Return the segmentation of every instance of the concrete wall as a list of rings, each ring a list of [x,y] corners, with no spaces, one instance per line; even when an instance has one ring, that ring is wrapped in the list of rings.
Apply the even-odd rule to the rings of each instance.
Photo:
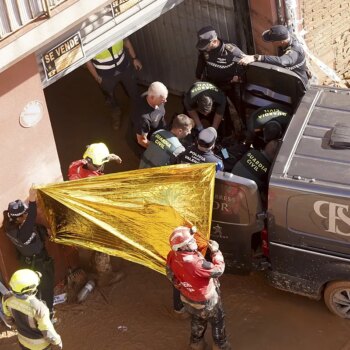
[[[349,64],[350,58],[350,0],[331,0],[327,1],[311,0],[299,0],[301,11],[301,16],[303,20],[303,26],[307,33],[305,39],[310,50],[320,59],[331,68],[335,70],[338,75],[343,79],[350,81],[350,68]],[[331,82],[313,63],[313,66],[317,71],[320,83],[329,83]]]
[[[31,183],[42,184],[60,181],[62,176],[50,121],[34,54],[31,55],[0,74],[0,108],[1,112],[0,119],[0,143],[1,147],[0,160],[1,164],[0,183],[1,188],[0,207],[5,211],[9,202],[18,199],[26,200]],[[2,230],[0,233],[0,271],[3,279],[7,281],[12,272],[17,268],[17,259],[15,249]],[[19,116],[24,106],[32,100],[40,101],[44,108],[44,115],[42,119],[36,126],[29,128],[23,128],[19,123]],[[4,216],[0,215],[0,226]]]

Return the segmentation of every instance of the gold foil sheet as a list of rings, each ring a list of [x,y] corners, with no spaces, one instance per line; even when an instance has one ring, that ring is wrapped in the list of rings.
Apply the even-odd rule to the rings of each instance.
[[[134,262],[138,263],[164,274],[164,268],[166,257],[170,249],[169,242],[169,237],[175,227],[183,225],[196,225],[202,240],[209,240],[215,177],[215,164],[178,165],[136,170],[53,184],[38,188],[39,202],[44,210],[52,232],[52,240],[57,243],[96,250]]]

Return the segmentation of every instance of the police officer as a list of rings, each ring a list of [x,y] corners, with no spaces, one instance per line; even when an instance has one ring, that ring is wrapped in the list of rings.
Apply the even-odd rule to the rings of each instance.
[[[122,84],[130,98],[134,101],[138,97],[138,92],[134,69],[138,71],[142,69],[142,65],[137,57],[131,41],[127,38],[117,42],[107,49],[101,52],[86,64],[88,69],[102,90],[106,98],[106,103],[112,108],[113,128],[118,131],[121,123],[121,110],[120,105],[116,97],[115,92],[118,82]]]
[[[237,62],[245,55],[235,44],[225,42],[223,39],[218,38],[216,31],[212,26],[207,26],[200,29],[197,34],[198,38],[198,41],[196,46],[199,51],[199,53],[196,70],[196,77],[197,79],[211,82],[224,92],[230,99],[234,105],[239,116],[241,116],[240,95],[239,86],[237,83],[243,71]]]
[[[199,131],[203,130],[202,119],[208,120],[217,131],[224,115],[226,103],[226,96],[221,90],[211,83],[203,81],[196,81],[191,87],[184,96],[184,105],[187,112],[194,121],[197,129]]]
[[[17,335],[20,347],[24,350],[34,350],[51,349],[51,345],[55,345],[59,349],[63,349],[61,338],[55,330],[50,318],[50,314],[46,305],[36,297],[37,290],[40,283],[41,273],[27,269],[22,269],[16,271],[11,277],[9,283],[11,292],[3,296],[2,302],[3,310],[6,320],[10,324],[15,323],[18,333]]]
[[[19,254],[21,266],[30,269],[38,271],[42,274],[42,279],[39,288],[39,294],[41,299],[45,301],[48,308],[49,308],[51,317],[53,317],[54,276],[54,260],[49,256],[45,247],[45,241],[47,234],[47,230],[43,225],[36,224],[37,210],[37,191],[32,187],[29,192],[29,203],[28,208],[20,199],[9,203],[7,211],[4,211],[4,220],[3,224],[4,230],[7,235],[14,244]]]
[[[233,174],[250,179],[256,182],[259,190],[264,194],[267,188],[269,171],[274,158],[277,151],[278,144],[278,140],[271,140],[265,147],[262,151],[254,149],[249,150],[234,166],[232,170]]]
[[[293,35],[291,35],[286,27],[282,25],[275,25],[262,33],[262,39],[266,42],[271,42],[273,46],[278,49],[278,56],[268,55],[249,55],[242,58],[239,63],[245,65],[255,61],[267,63],[283,67],[297,74],[303,82],[305,89],[308,87],[308,81],[310,74],[307,68],[305,53],[303,47]]]
[[[157,131],[152,134],[149,144],[142,157],[139,168],[147,168],[167,165],[175,163],[175,160],[178,155],[185,151],[185,149],[180,140],[184,138],[190,133],[194,123],[193,120],[184,114],[180,114],[175,116],[172,122],[172,126],[170,131],[163,129]]]
[[[198,136],[197,144],[189,148],[184,152],[180,154],[177,158],[177,163],[190,163],[194,164],[203,163],[216,163],[216,170],[222,171],[224,168],[223,163],[221,158],[214,154],[213,149],[215,146],[215,142],[217,138],[217,132],[212,126],[201,131]]]

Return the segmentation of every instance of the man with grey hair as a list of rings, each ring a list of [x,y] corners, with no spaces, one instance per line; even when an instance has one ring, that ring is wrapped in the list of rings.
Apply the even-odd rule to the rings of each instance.
[[[140,98],[136,103],[133,115],[133,120],[138,144],[145,148],[147,148],[149,144],[149,138],[154,131],[164,128],[166,124],[164,119],[165,113],[164,105],[167,100],[168,95],[168,91],[166,87],[163,83],[156,81],[151,84],[146,92],[140,96]]]

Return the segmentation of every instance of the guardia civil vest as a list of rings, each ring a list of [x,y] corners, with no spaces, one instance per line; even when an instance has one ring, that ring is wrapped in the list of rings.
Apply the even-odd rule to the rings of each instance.
[[[240,161],[236,163],[231,172],[236,175],[250,179],[256,182],[257,185],[260,190],[264,189],[267,185],[268,176],[271,163],[263,154],[260,150],[250,150],[242,157]]]
[[[140,164],[140,168],[145,168],[156,167],[160,166],[169,165],[171,160],[176,157],[185,150],[185,149],[176,136],[169,131],[162,129],[157,131],[152,134],[150,142],[146,150],[143,154]]]
[[[118,69],[120,71],[125,69],[129,65],[129,61],[126,56],[125,51],[123,45],[123,40],[119,41],[109,48],[101,52],[92,59],[92,62],[96,69],[100,71],[105,71]]]

